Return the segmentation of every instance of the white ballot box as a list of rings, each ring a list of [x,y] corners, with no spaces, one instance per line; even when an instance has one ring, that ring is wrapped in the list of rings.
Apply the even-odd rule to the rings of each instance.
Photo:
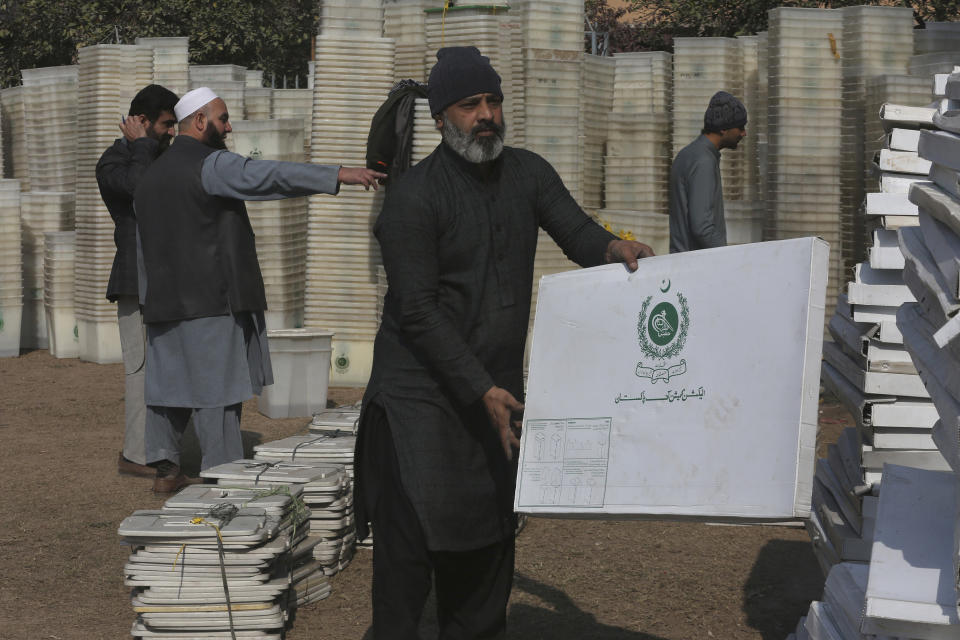
[[[574,517],[658,517],[724,521],[758,521],[803,518],[809,516],[814,468],[820,370],[829,248],[821,239],[803,238],[667,255],[643,260],[634,274],[619,264],[552,275],[541,279],[532,342],[515,503],[517,512]]]

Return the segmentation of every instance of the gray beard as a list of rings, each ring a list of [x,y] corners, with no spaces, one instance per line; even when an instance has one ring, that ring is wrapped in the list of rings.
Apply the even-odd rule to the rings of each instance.
[[[492,137],[476,138],[473,132],[463,132],[447,118],[444,118],[441,131],[443,139],[456,153],[469,162],[477,164],[493,161],[502,153],[504,146],[504,137],[506,130],[506,122],[504,122]]]

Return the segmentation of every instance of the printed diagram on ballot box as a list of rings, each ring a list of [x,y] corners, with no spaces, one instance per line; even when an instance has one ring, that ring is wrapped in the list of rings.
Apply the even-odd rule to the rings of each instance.
[[[609,458],[611,417],[597,418],[579,418],[530,420],[525,424],[526,442],[519,491],[519,506],[552,506],[603,507]]]

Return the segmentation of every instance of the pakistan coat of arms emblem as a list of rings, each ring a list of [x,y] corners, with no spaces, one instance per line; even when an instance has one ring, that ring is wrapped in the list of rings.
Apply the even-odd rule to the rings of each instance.
[[[647,364],[637,363],[636,376],[649,378],[653,384],[662,380],[668,383],[671,378],[686,373],[686,361],[682,359],[677,364],[668,364],[668,361],[678,357],[685,345],[690,324],[690,313],[687,300],[680,291],[670,296],[671,283],[665,280],[660,287],[660,295],[651,295],[646,297],[641,307],[637,328],[640,348],[644,355],[654,361]]]

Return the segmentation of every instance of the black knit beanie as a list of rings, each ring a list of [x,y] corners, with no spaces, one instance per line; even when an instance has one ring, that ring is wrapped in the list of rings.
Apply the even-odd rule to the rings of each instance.
[[[437,51],[437,61],[430,73],[428,83],[428,100],[432,115],[438,114],[450,105],[466,97],[482,93],[494,93],[502,98],[501,79],[490,63],[489,58],[483,56],[477,48],[472,46],[445,47]]]
[[[724,130],[745,127],[747,120],[747,110],[741,101],[726,91],[718,91],[711,99],[704,116],[704,130],[712,132],[719,132]]]

